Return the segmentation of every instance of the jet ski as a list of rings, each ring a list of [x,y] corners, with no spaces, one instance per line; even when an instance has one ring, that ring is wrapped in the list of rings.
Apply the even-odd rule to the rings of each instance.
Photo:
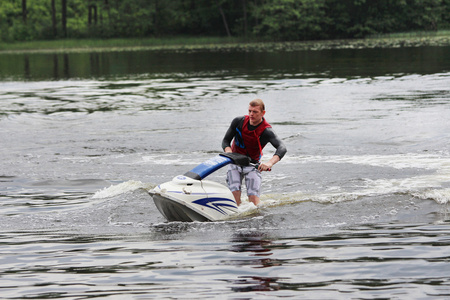
[[[227,187],[218,183],[203,179],[215,171],[231,163],[242,166],[257,165],[251,164],[247,156],[236,153],[222,153],[197,166],[183,175],[179,175],[175,177],[170,181],[159,185],[149,192],[157,208],[160,212],[169,222],[173,221],[190,222],[196,221],[203,222],[224,220],[238,213],[238,208],[233,195]]]

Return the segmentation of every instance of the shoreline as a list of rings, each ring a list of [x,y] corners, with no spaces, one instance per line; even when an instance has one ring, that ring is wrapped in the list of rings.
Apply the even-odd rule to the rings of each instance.
[[[212,42],[204,41],[182,44],[177,42],[170,44],[170,38],[164,41],[156,40],[157,45],[152,39],[135,39],[129,40],[125,39],[109,40],[69,40],[68,44],[80,42],[81,46],[76,45],[72,46],[68,45],[64,45],[67,41],[62,40],[54,41],[46,41],[43,43],[53,47],[42,47],[42,41],[18,43],[17,49],[12,48],[8,49],[0,50],[0,54],[51,54],[74,53],[105,52],[136,51],[160,51],[186,53],[207,51],[220,52],[229,52],[233,51],[242,52],[265,52],[288,51],[313,51],[337,49],[363,49],[386,48],[418,47],[427,46],[450,46],[450,34],[438,35],[390,37],[378,37],[359,39],[349,39],[306,41],[272,42],[244,42],[230,41],[226,39],[216,39]],[[36,48],[30,49],[21,49],[19,45],[28,45],[36,43]],[[132,45],[134,41],[137,45],[129,46],[121,46],[129,41]],[[147,45],[142,45],[146,43],[154,43]]]

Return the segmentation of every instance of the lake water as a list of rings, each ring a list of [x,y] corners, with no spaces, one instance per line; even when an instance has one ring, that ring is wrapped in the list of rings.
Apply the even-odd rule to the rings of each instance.
[[[2,299],[88,299],[344,299],[450,299],[450,47],[415,48],[305,51],[293,52],[197,52],[187,53],[142,51],[58,54],[0,54],[0,291]],[[263,174],[262,206],[255,210],[244,200],[240,216],[232,220],[213,223],[166,223],[146,191],[189,170],[220,152],[221,140],[232,118],[246,113],[249,101],[258,97],[266,101],[266,117],[288,148],[287,156],[269,172]],[[210,175],[209,179],[225,184],[224,169]],[[274,149],[267,145],[263,160],[270,158]]]

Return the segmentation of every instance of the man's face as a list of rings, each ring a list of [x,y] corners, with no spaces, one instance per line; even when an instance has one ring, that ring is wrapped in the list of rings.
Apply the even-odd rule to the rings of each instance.
[[[249,110],[250,124],[253,125],[257,125],[261,122],[263,117],[265,113],[265,111],[262,111],[260,106],[249,106]]]

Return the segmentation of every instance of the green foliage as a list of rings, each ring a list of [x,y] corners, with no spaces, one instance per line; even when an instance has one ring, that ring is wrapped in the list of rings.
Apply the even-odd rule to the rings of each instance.
[[[286,40],[301,40],[323,38],[326,34],[323,29],[329,21],[325,14],[325,0],[273,0],[257,8],[257,15],[261,16],[260,24],[254,27],[254,34],[258,36],[260,35],[271,38],[277,37],[277,39]]]
[[[151,37],[185,35],[226,36],[228,31],[233,36],[259,38],[274,40],[307,40],[364,37],[370,35],[397,32],[446,29],[450,28],[450,0],[264,0],[84,0],[67,0],[67,38],[80,38]],[[55,4],[55,25],[52,16],[52,0],[26,0],[26,15],[22,8],[22,0],[1,0],[0,5],[0,40],[5,42],[66,38],[62,23],[62,0],[53,0]]]

